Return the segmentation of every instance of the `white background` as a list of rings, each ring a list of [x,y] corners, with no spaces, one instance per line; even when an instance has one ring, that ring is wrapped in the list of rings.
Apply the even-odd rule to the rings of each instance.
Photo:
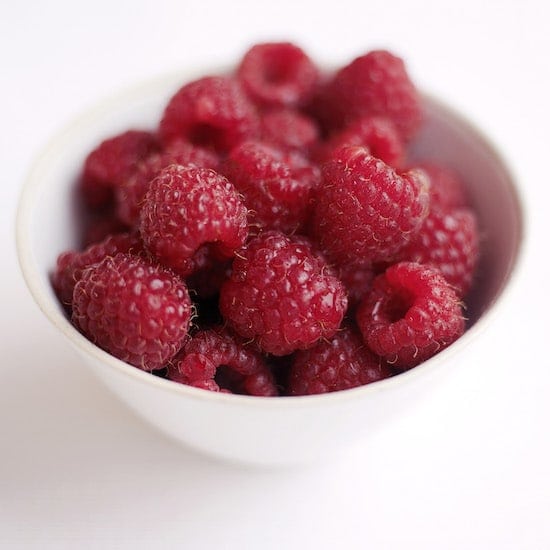
[[[550,366],[548,347],[548,280],[550,107],[548,10],[546,2],[433,1],[325,2],[278,0],[273,2],[155,1],[3,1],[0,6],[0,249],[2,254],[0,292],[0,548],[49,548],[332,549],[550,549]],[[446,100],[480,125],[509,160],[525,200],[529,225],[525,260],[516,285],[500,315],[484,335],[475,360],[464,365],[406,417],[400,418],[324,465],[292,471],[261,471],[214,462],[178,447],[133,416],[89,373],[40,313],[27,292],[17,266],[13,232],[17,196],[33,158],[53,133],[97,100],[145,78],[201,63],[206,67],[233,62],[253,42],[288,38],[302,45],[315,59],[337,65],[375,47],[387,47],[404,57],[416,84]]]

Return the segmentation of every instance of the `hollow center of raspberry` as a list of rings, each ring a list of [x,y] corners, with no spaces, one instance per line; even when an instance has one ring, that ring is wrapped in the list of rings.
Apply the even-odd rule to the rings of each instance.
[[[389,297],[384,305],[384,310],[383,314],[389,323],[394,323],[404,318],[407,312],[413,304],[413,297],[407,293],[401,292],[393,294]]]
[[[289,81],[293,80],[294,70],[294,65],[289,59],[277,57],[269,60],[264,69],[263,75],[265,82],[272,84],[283,84]]]
[[[191,128],[188,135],[191,142],[195,145],[205,147],[213,147],[217,149],[224,149],[226,145],[226,136],[223,130],[213,125],[206,123],[198,123]]]
[[[214,379],[215,381],[221,389],[226,389],[234,393],[243,393],[242,388],[243,377],[228,366],[226,365],[219,365],[216,371]]]

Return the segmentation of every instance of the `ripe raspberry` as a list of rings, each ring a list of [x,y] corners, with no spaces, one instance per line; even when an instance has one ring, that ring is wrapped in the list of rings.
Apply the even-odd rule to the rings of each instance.
[[[111,202],[114,190],[131,174],[139,162],[158,149],[158,143],[155,136],[151,132],[131,130],[105,140],[89,154],[85,161],[80,186],[80,191],[87,206],[96,209],[104,206]]]
[[[304,227],[309,217],[310,209],[310,196],[312,188],[316,183],[312,166],[295,152],[291,157],[268,145],[257,142],[246,142],[232,150],[221,170],[244,197],[244,202],[249,210],[249,223],[264,228],[280,230],[287,233],[291,233]]]
[[[405,156],[405,149],[402,140],[393,123],[387,118],[376,116],[365,116],[348,126],[343,130],[335,134],[325,143],[321,147],[316,158],[321,162],[327,161],[342,147],[348,145],[366,147],[370,154],[396,169],[402,168]]]
[[[107,256],[102,261],[87,268],[74,288],[73,299],[73,323],[94,343],[114,356],[143,370],[149,371],[161,368],[178,352],[185,342],[192,313],[191,303],[185,284],[171,272],[140,257],[129,254],[118,254],[113,257]]]
[[[464,183],[454,171],[433,161],[422,161],[414,164],[412,168],[422,169],[428,176],[430,180],[430,202],[431,208],[442,208],[444,209],[466,207],[468,203],[467,195]]]
[[[332,275],[322,260],[313,253],[312,248],[275,231],[267,231],[252,240],[240,250],[234,261],[231,277],[221,288],[220,299],[220,311],[229,324],[244,338],[254,338],[262,351],[278,355],[286,355],[298,349],[306,349],[322,338],[330,338],[339,327],[347,306],[347,299],[341,282]]]
[[[212,253],[221,258],[229,258],[244,243],[247,236],[247,212],[232,184],[225,178],[212,170],[188,166],[171,165],[163,170],[151,183],[143,201],[140,217],[139,229],[146,249],[164,265],[186,277],[198,267],[193,259],[194,254],[207,243]]]
[[[142,251],[142,245],[138,234],[132,233],[121,233],[106,237],[103,241],[91,245],[82,251],[67,251],[58,256],[56,268],[52,276],[52,284],[59,299],[63,305],[70,307],[72,302],[74,287],[81,277],[84,270],[91,265],[99,262],[107,256],[113,256],[119,253],[123,253],[130,252],[134,254],[140,254]]]
[[[438,270],[432,267],[408,262],[401,262],[389,267],[384,274],[377,277],[374,281],[372,290],[359,307],[357,315],[357,322],[365,341],[371,350],[402,370],[414,367],[448,346],[464,333],[465,324],[459,300],[454,291]]]
[[[428,181],[420,171],[398,174],[382,161],[371,156],[362,147],[344,147],[336,153],[331,161],[324,165],[322,191],[316,195],[316,201],[313,212],[312,230],[321,247],[335,263],[362,265],[389,259],[415,235],[428,212]]]
[[[217,155],[212,151],[189,143],[182,140],[177,140],[167,146],[162,153],[153,154],[139,164],[134,172],[116,190],[117,216],[125,223],[130,226],[134,226],[137,222],[143,199],[151,181],[157,176],[162,169],[172,164],[189,165],[217,170],[219,163]]]
[[[281,149],[296,149],[305,153],[319,140],[319,129],[314,119],[296,110],[285,108],[280,109],[274,109],[264,113],[261,119],[261,136],[263,141]]]
[[[337,128],[345,126],[356,119],[365,115],[381,115],[391,119],[405,141],[408,141],[419,127],[422,115],[419,95],[407,74],[403,60],[384,50],[376,50],[357,58],[337,72],[321,93],[317,111],[322,120],[331,128]]]
[[[238,69],[238,76],[248,94],[259,104],[277,106],[296,106],[304,104],[311,96],[319,77],[319,72],[308,56],[298,47],[290,43],[266,43],[253,46],[245,55]]]
[[[278,394],[274,379],[272,374],[259,353],[243,345],[228,331],[218,327],[214,329],[198,331],[185,346],[179,356],[168,369],[168,375],[170,379],[182,383],[195,385],[199,382],[213,381],[217,370],[221,367],[225,367],[226,373],[231,380],[231,389],[236,392],[259,396],[274,396]],[[219,392],[220,387],[217,383],[209,388]]]
[[[389,377],[393,374],[388,365],[379,357],[374,354],[366,347],[357,331],[349,327],[345,327],[333,336],[330,340],[317,343],[314,347],[304,351],[297,351],[294,355],[289,378],[288,391],[289,395],[305,395],[318,394],[342,390],[356,387]]]
[[[464,297],[471,286],[479,253],[479,238],[476,217],[473,211],[466,208],[445,210],[433,208],[422,225],[418,234],[407,246],[398,253],[399,260],[425,264],[429,264],[439,269],[447,281],[455,290],[459,297]]]
[[[195,145],[210,147],[222,153],[226,152],[246,139],[256,138],[258,131],[258,122],[256,112],[237,80],[227,77],[216,76],[203,78],[183,86],[170,100],[164,112],[159,130],[162,141],[166,144],[178,138],[188,141]]]

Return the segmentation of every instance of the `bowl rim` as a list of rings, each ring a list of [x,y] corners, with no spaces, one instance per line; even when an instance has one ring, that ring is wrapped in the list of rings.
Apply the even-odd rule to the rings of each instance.
[[[137,382],[195,400],[232,404],[244,404],[266,409],[281,407],[311,407],[336,405],[348,401],[352,401],[408,383],[428,374],[471,342],[487,327],[517,283],[525,262],[526,218],[526,207],[517,187],[516,173],[484,132],[469,120],[442,101],[426,93],[422,93],[423,100],[431,103],[443,110],[470,132],[474,133],[492,157],[504,171],[507,180],[506,186],[518,216],[518,234],[506,276],[492,302],[471,327],[453,344],[419,365],[389,378],[354,388],[322,394],[299,396],[280,396],[273,398],[215,392],[193,387],[158,377],[124,362],[93,344],[72,325],[60,306],[45,289],[31,248],[31,232],[32,214],[36,206],[42,179],[39,174],[48,166],[48,159],[70,135],[100,115],[110,111],[123,100],[137,99],[145,95],[168,90],[194,78],[193,72],[171,71],[126,87],[97,101],[67,123],[52,136],[36,157],[27,174],[20,192],[15,221],[16,249],[20,268],[27,286],[39,308],[52,324],[75,346],[98,361]]]

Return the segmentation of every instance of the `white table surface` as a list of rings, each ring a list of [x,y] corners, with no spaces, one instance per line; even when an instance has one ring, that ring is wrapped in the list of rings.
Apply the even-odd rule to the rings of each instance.
[[[548,266],[550,158],[549,10],[544,0],[515,2],[340,1],[332,3],[280,0],[273,2],[155,1],[33,2],[29,0],[0,5],[0,249],[2,256],[0,295],[0,548],[35,548],[346,549],[550,549],[550,392]],[[176,446],[132,415],[100,384],[56,334],[29,297],[17,265],[13,229],[17,197],[32,158],[54,132],[96,100],[147,77],[203,62],[207,67],[234,61],[253,41],[288,38],[300,44],[316,59],[339,64],[374,47],[386,47],[403,56],[417,85],[441,97],[477,122],[504,152],[517,176],[528,211],[528,233],[524,266],[508,302],[478,345],[476,361],[457,371],[405,418],[399,418],[324,465],[289,471],[261,471],[214,462]]]

